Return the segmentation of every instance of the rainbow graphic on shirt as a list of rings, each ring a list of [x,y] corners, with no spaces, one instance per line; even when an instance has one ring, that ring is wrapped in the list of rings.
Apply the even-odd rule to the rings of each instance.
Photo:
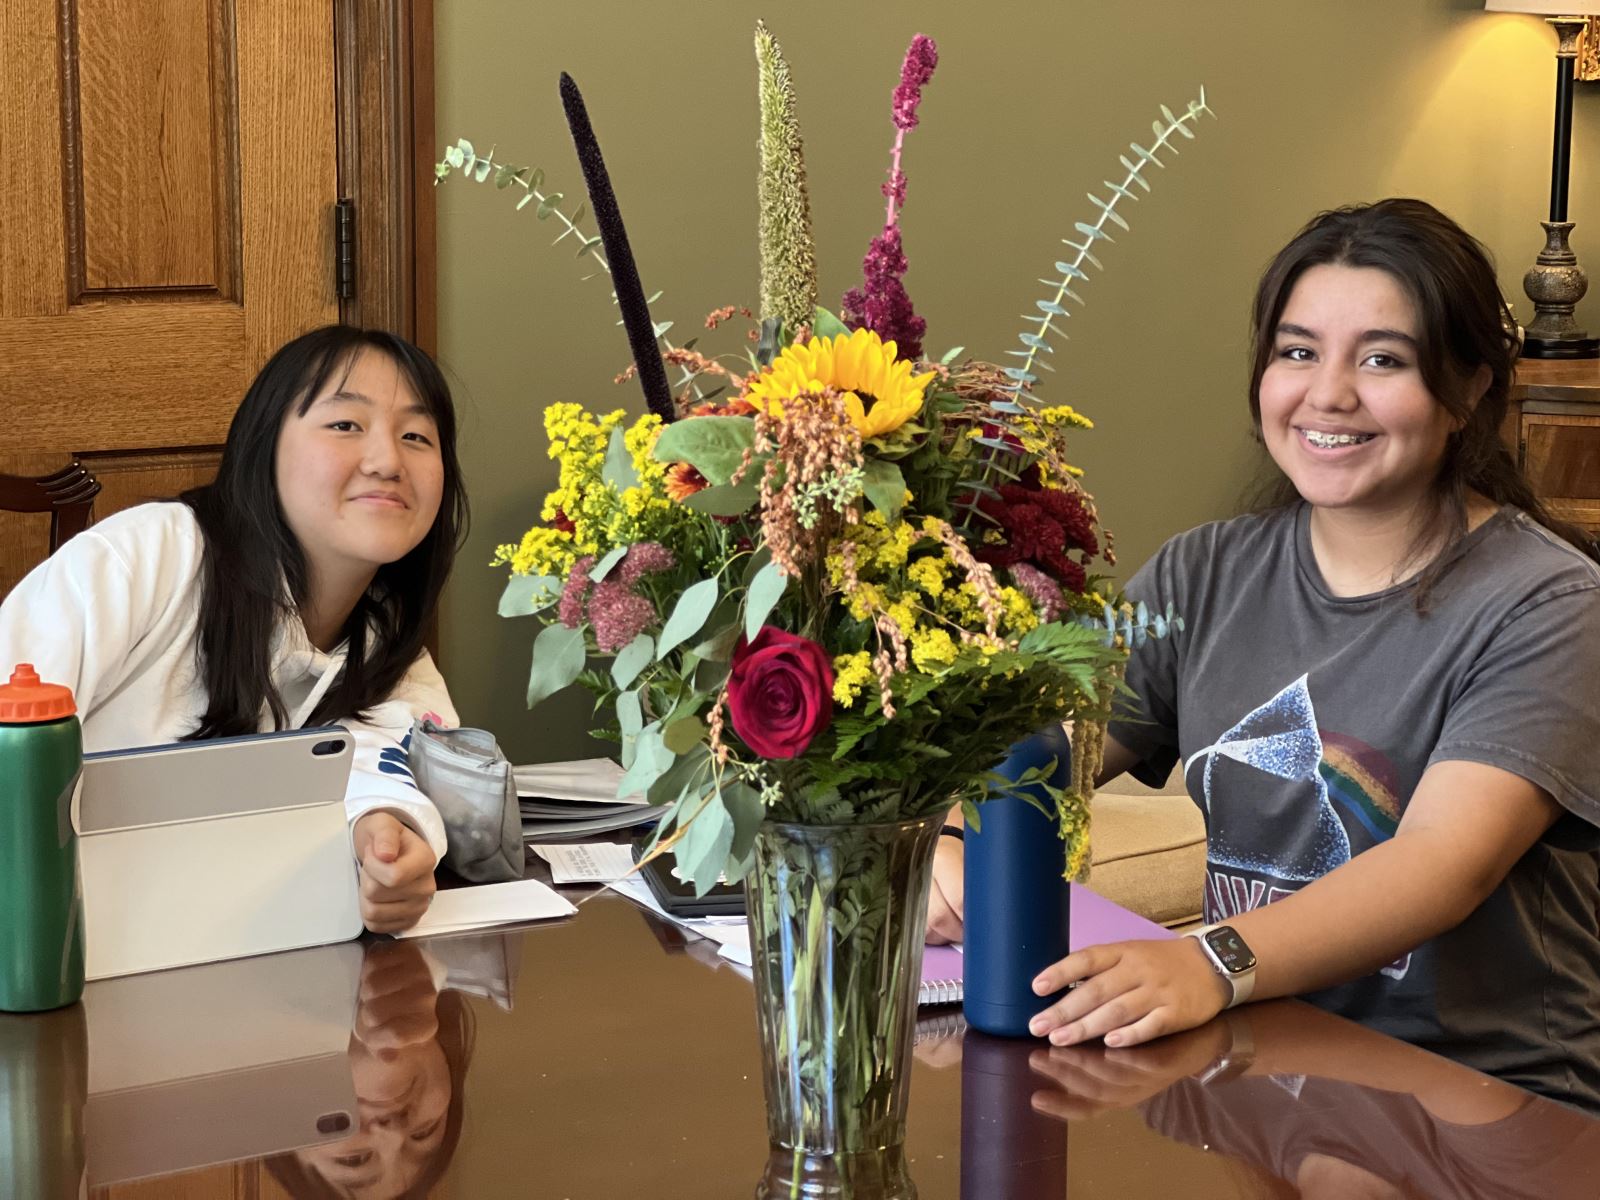
[[[1327,788],[1329,800],[1344,814],[1371,834],[1375,841],[1386,841],[1394,835],[1401,815],[1397,784],[1392,765],[1386,755],[1360,740],[1341,734],[1319,730],[1322,747],[1322,757],[1317,769]]]

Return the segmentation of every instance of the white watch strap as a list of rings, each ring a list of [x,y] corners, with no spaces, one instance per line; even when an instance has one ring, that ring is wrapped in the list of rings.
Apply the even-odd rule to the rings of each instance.
[[[1221,926],[1214,923],[1190,932],[1186,935],[1196,939],[1202,951],[1218,973],[1229,986],[1233,995],[1226,1008],[1232,1008],[1248,1001],[1253,991],[1256,971],[1254,967],[1239,973],[1229,972],[1206,940],[1204,935]]]

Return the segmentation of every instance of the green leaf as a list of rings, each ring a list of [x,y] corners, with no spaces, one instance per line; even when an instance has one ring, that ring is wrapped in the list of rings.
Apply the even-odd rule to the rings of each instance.
[[[681,594],[661,633],[657,652],[658,658],[663,658],[674,648],[700,631],[705,624],[717,602],[719,592],[717,579],[711,578],[697,582]]]
[[[633,762],[618,785],[618,798],[647,793],[655,782],[672,768],[675,758],[664,744],[659,721],[653,721],[642,729],[636,738]]]
[[[625,545],[615,547],[596,563],[590,570],[590,579],[597,583],[602,582],[610,572],[625,556],[630,547]]]
[[[881,459],[869,459],[864,462],[865,493],[869,503],[891,520],[895,519],[904,503],[905,489],[904,477],[898,465]]]
[[[748,639],[754,640],[759,630],[782,597],[787,586],[788,579],[776,564],[769,561],[756,575],[750,584],[746,601],[745,618],[745,634]]]
[[[734,834],[734,821],[719,797],[714,792],[696,815],[691,819],[683,836],[674,848],[679,874],[693,881],[697,896],[702,896],[714,886],[726,865]],[[691,801],[697,808],[700,802]]]
[[[663,429],[654,446],[654,458],[661,462],[688,462],[713,484],[726,484],[754,442],[754,421],[748,417],[704,416],[676,421]]]
[[[515,206],[515,211],[519,211],[527,205],[535,201],[536,197],[534,193],[530,192],[522,197]]]
[[[638,690],[620,692],[616,700],[616,711],[620,730],[626,740],[636,737],[643,727],[641,698]]]
[[[620,425],[612,429],[602,472],[602,480],[620,494],[628,488],[639,486],[639,480],[626,445],[624,429]]]
[[[537,215],[540,220],[547,219],[556,209],[563,197],[563,193],[553,192],[543,197],[539,204]]]
[[[734,860],[743,860],[749,853],[758,829],[766,814],[759,792],[745,783],[736,781],[724,785],[721,791],[722,801],[732,821],[733,835],[729,855]]]
[[[709,749],[701,745],[678,757],[669,769],[648,790],[648,802],[653,805],[671,805],[681,798],[685,790],[697,776],[709,759]]]
[[[562,589],[562,582],[554,576],[513,575],[508,580],[498,604],[498,613],[501,617],[512,618],[537,614],[558,600]]]
[[[695,746],[705,741],[708,731],[706,724],[696,715],[689,715],[675,720],[665,728],[663,736],[665,746],[675,754],[685,754]]]
[[[940,365],[947,366],[966,350],[964,346],[956,346],[945,353],[940,360]]]
[[[611,668],[612,677],[618,687],[624,689],[630,687],[644,668],[650,664],[654,657],[654,641],[648,634],[641,633],[617,654]]]
[[[531,709],[541,701],[573,683],[582,671],[587,660],[582,630],[555,623],[545,627],[535,640],[530,678],[527,694],[527,706]]]
[[[751,511],[759,503],[762,469],[759,463],[753,463],[751,468],[738,484],[722,484],[706,488],[689,496],[684,502],[685,507],[697,512],[715,516],[741,516]]]
[[[848,336],[851,331],[836,315],[818,305],[815,311],[812,332],[814,337]]]
[[[729,662],[740,632],[739,625],[736,620],[721,626],[694,647],[693,652],[702,660],[719,663]]]

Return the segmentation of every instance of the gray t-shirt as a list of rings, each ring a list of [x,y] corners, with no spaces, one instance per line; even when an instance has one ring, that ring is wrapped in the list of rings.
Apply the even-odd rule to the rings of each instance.
[[[1205,815],[1209,840],[1204,916],[1214,923],[1285,896],[1393,835],[1420,777],[1433,762],[1466,759],[1511,771],[1546,790],[1567,812],[1464,922],[1369,976],[1306,998],[1331,1011],[1539,1092],[1588,1104],[1600,1103],[1600,701],[1600,567],[1513,508],[1504,508],[1463,539],[1421,616],[1411,583],[1359,598],[1331,594],[1311,552],[1307,505],[1204,526],[1171,540],[1128,584],[1129,597],[1182,614],[1186,630],[1132,654],[1127,681],[1139,702],[1109,732],[1143,760],[1133,774],[1154,784],[1182,760],[1187,788]]]

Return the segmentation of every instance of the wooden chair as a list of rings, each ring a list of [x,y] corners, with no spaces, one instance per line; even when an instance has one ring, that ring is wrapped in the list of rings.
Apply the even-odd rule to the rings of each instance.
[[[0,510],[21,513],[49,513],[51,517],[49,550],[52,554],[66,541],[87,527],[94,499],[102,489],[101,483],[77,461],[48,476],[28,477],[0,474]]]

